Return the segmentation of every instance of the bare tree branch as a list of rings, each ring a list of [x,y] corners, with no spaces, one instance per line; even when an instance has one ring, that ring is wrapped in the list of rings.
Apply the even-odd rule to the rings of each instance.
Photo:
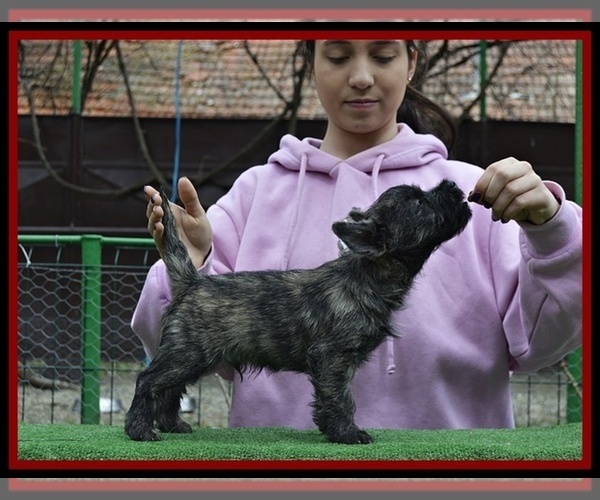
[[[288,117],[290,124],[289,130],[291,134],[295,128],[297,119],[297,112],[302,100],[302,92],[303,84],[307,71],[307,66],[303,63],[297,68],[297,59],[299,56],[299,45],[297,45],[293,55],[291,64],[292,78],[294,84],[292,97],[289,101],[275,87],[255,56],[251,51],[246,41],[244,41],[244,46],[246,51],[269,85],[277,94],[281,100],[285,103],[284,109],[264,127],[261,130],[254,138],[238,151],[230,158],[205,174],[191,178],[192,182],[198,185],[202,185],[215,175],[227,169],[234,163],[245,155],[253,151],[272,130],[281,122]]]
[[[100,196],[105,196],[113,198],[122,196],[141,189],[143,185],[151,182],[153,178],[148,179],[143,183],[112,189],[95,189],[73,183],[65,179],[56,171],[47,157],[44,149],[36,109],[35,100],[33,96],[32,89],[33,84],[29,84],[24,78],[20,78],[21,84],[25,91],[31,112],[32,128],[34,139],[34,145],[41,161],[45,168],[53,179],[63,187],[85,194]],[[124,78],[132,112],[134,123],[142,151],[145,152],[145,157],[149,164],[151,169],[159,174],[156,178],[165,183],[164,178],[152,160],[145,145],[143,134],[135,111],[135,107],[124,64],[120,56],[119,64]],[[103,61],[110,51],[112,47],[116,47],[118,56],[120,55],[118,43],[114,42],[107,50],[97,50],[95,55],[100,55]],[[51,69],[55,66],[58,55],[63,51],[59,46],[51,63]],[[95,74],[100,64],[97,64],[95,70],[89,74],[89,90],[91,87],[92,73]],[[46,82],[50,78],[52,71],[46,73]]]
[[[49,162],[42,145],[31,85],[24,84],[31,111],[35,146],[42,162],[52,177],[63,186],[83,193],[114,197],[140,190],[144,183],[158,182],[166,185],[168,180],[155,163],[149,150],[136,108],[134,92],[130,84],[127,66],[124,59],[120,41],[86,41],[87,53],[87,60],[82,81],[82,110],[91,91],[98,71],[107,58],[114,51],[125,87],[136,135],[142,155],[149,168],[150,175],[143,183],[115,189],[92,189],[72,183],[61,177]],[[199,175],[193,180],[199,185],[205,184],[208,180],[226,169],[252,151],[284,120],[288,120],[288,133],[295,133],[298,119],[298,110],[302,100],[305,80],[308,73],[305,62],[300,56],[297,43],[295,50],[289,57],[293,87],[291,97],[287,98],[272,79],[248,42],[244,41],[243,46],[248,56],[279,100],[284,103],[283,109],[241,149],[228,159],[208,172]],[[465,64],[480,52],[479,42],[453,47],[447,40],[438,45],[436,52],[429,56],[426,78],[435,78],[451,69]],[[500,56],[476,97],[465,106],[458,120],[459,122],[469,115],[474,106],[479,102],[496,75],[511,42],[494,41],[489,43],[489,47],[500,46]],[[61,58],[66,58],[68,45],[62,43],[57,46],[49,45],[49,51],[53,46],[55,52],[50,65],[42,76],[45,82],[43,89],[51,96],[56,77],[56,72],[61,70],[59,63]],[[25,50],[20,46],[20,67],[25,67]],[[441,61],[447,62],[444,66],[440,66]],[[448,59],[452,59],[451,65],[447,64]]]
[[[479,42],[458,46],[451,49],[447,39],[444,42],[433,55],[429,55],[427,59],[428,66],[427,71],[427,78],[436,78],[446,73],[450,70],[464,65],[476,56],[479,56],[481,51]],[[487,43],[489,49],[499,46],[510,46],[514,41],[507,42],[501,41],[491,41]],[[445,64],[438,70],[435,69],[441,61],[445,62],[456,56],[460,56],[451,64]]]
[[[143,131],[138,118],[134,99],[129,82],[128,73],[123,58],[119,43],[116,43],[115,47],[120,71],[123,77],[126,90],[133,120],[137,138],[143,155],[151,171],[160,184],[167,185],[167,180],[155,164],[149,152],[145,139]]]
[[[262,66],[258,60],[257,56],[251,50],[247,40],[244,39],[243,46],[246,52],[252,61],[259,71],[269,87],[273,90],[280,100],[287,104],[288,102],[286,98],[272,82],[268,75],[265,71]]]
[[[510,47],[510,42],[500,44],[499,49],[499,56],[491,72],[487,76],[484,82],[479,90],[478,94],[469,104],[465,106],[457,121],[459,123],[469,116],[470,112],[476,104],[477,104],[482,100],[483,96],[494,79],[498,71],[501,67],[504,59]]]
[[[92,88],[97,72],[118,42],[114,40],[109,43],[106,41],[92,41],[94,40],[85,42],[88,49],[87,55],[88,53],[87,63],[85,66],[85,72],[82,79],[81,100],[81,110],[83,111],[87,97]]]
[[[85,194],[98,195],[113,197],[120,196],[129,190],[124,189],[108,190],[100,189],[94,189],[72,183],[64,179],[60,175],[52,166],[45,153],[42,143],[41,135],[38,121],[36,111],[34,99],[31,90],[31,86],[24,82],[22,83],[26,93],[31,111],[32,126],[36,149],[41,160],[44,166],[54,180],[62,186]]]
[[[207,182],[212,177],[228,168],[240,158],[254,150],[254,149],[285,117],[289,112],[291,108],[291,104],[287,104],[284,110],[276,117],[272,120],[255,135],[251,141],[246,144],[243,148],[238,151],[230,158],[205,174],[190,178],[190,179],[194,184],[201,185]]]
[[[304,83],[306,76],[308,73],[308,65],[301,53],[300,47],[300,43],[297,43],[295,50],[292,56],[292,63],[291,63],[293,83],[293,93],[291,101],[291,115],[289,120],[288,133],[292,134],[296,133],[298,111],[302,102]]]

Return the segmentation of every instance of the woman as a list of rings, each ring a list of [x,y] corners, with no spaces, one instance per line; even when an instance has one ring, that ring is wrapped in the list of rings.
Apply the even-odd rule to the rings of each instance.
[[[281,146],[264,165],[251,168],[241,175],[228,193],[204,214],[193,185],[184,177],[177,186],[184,208],[174,206],[181,236],[199,272],[220,273],[249,270],[313,268],[337,256],[338,246],[330,224],[345,217],[352,207],[367,208],[385,189],[397,184],[416,184],[428,190],[445,177],[456,182],[473,203],[473,218],[464,232],[438,249],[424,266],[402,311],[393,317],[402,338],[390,338],[376,350],[369,362],[359,369],[353,381],[357,426],[364,428],[465,428],[514,426],[509,383],[510,371],[534,371],[557,362],[581,343],[581,208],[566,199],[563,189],[554,182],[542,181],[528,163],[509,157],[483,168],[447,159],[454,132],[449,115],[410,86],[417,67],[417,49],[411,40],[329,40],[304,43],[320,101],[329,117],[324,139],[282,137]],[[248,374],[242,378],[228,370],[234,382],[230,426],[286,426],[302,429],[314,428],[311,413],[312,388],[306,376],[289,372]],[[150,270],[131,324],[151,358],[160,344],[160,316],[171,298],[164,264],[160,260]],[[156,190],[146,185],[148,229],[162,253],[162,202]]]

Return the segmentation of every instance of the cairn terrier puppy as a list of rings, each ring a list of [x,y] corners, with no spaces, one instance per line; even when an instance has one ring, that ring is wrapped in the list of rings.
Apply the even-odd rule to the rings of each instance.
[[[125,421],[125,432],[132,440],[155,441],[161,439],[153,424],[162,432],[189,433],[193,429],[179,417],[180,399],[187,386],[222,363],[230,364],[241,373],[246,369],[290,370],[307,374],[314,387],[313,420],[330,442],[351,444],[372,442],[372,437],[354,423],[355,406],[350,385],[357,368],[368,359],[370,353],[390,335],[395,335],[390,320],[392,312],[400,308],[422,266],[436,248],[462,231],[472,215],[462,191],[453,182],[445,180],[428,192],[411,185],[400,185],[385,191],[367,211],[353,209],[346,220],[333,223],[332,230],[348,248],[338,258],[311,270],[239,272],[221,275],[207,275],[197,272],[179,238],[169,203],[163,194],[164,257],[174,297],[163,316],[162,339],[157,355],[138,377],[133,401]]]

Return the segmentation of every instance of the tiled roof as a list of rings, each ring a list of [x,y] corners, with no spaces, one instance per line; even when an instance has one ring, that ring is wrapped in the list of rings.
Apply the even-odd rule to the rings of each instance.
[[[246,51],[244,40],[184,40],[181,45],[182,55],[179,71],[179,99],[181,116],[188,118],[273,118],[285,107],[277,92],[286,99],[291,99],[292,56],[296,42],[292,40],[251,40],[246,42],[270,81],[271,86]],[[487,116],[491,119],[574,123],[575,116],[575,41],[518,41],[511,45],[493,85],[488,89],[486,104]],[[179,41],[121,41],[120,45],[125,62],[138,117],[173,117],[176,111],[175,82]],[[38,114],[66,114],[71,110],[73,41],[26,41],[22,43],[21,81],[31,86]],[[114,49],[100,67],[83,111],[83,116],[129,116],[131,111]],[[457,116],[478,91],[478,68],[471,62],[453,69],[454,61],[450,59],[442,63],[450,69],[425,81],[423,91]],[[325,118],[312,86],[309,82],[305,86],[302,105],[299,111],[299,118]],[[21,84],[19,94],[19,113],[28,114],[30,109]],[[488,72],[492,69],[498,56],[498,48],[489,48],[487,60]],[[427,52],[433,53],[439,41],[429,41]],[[479,107],[475,106],[470,113],[473,118],[479,119]],[[453,46],[475,43],[471,41],[452,41]],[[431,71],[439,73],[439,66]]]

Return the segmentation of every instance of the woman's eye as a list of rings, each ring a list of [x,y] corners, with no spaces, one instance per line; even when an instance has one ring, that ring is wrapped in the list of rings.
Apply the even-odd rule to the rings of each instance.
[[[328,59],[331,63],[336,64],[342,64],[347,58],[347,56],[329,56]]]
[[[375,56],[374,59],[378,62],[382,64],[386,64],[392,62],[395,58],[395,56]]]

